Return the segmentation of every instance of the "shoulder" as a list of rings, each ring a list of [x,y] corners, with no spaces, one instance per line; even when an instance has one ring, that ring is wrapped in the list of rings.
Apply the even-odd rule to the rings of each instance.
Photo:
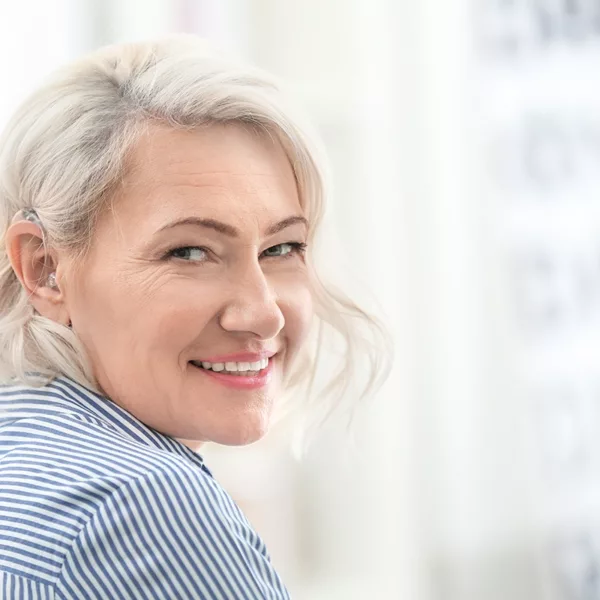
[[[30,417],[21,407],[18,415],[4,413],[0,430],[0,522],[0,546],[10,543],[13,549],[6,565],[15,576],[30,576],[45,584],[51,584],[61,569],[62,560],[81,531],[116,492],[136,479],[142,480],[157,471],[173,472],[184,471],[187,467],[183,458],[127,440],[102,422],[84,414],[57,411],[54,406],[42,414],[37,406]],[[36,563],[29,564],[32,556],[37,556]]]
[[[229,497],[211,477],[191,465],[178,468],[157,467],[124,482],[107,496],[80,532],[65,560],[57,588],[64,598],[76,598],[87,579],[91,578],[92,598],[120,597],[125,599],[166,597],[171,598],[288,598],[286,590],[272,566],[263,543]]]

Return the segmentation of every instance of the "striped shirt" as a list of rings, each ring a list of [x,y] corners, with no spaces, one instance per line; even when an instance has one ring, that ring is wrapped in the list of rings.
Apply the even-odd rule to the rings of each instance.
[[[272,565],[264,543],[223,488],[214,479],[200,456],[183,444],[148,427],[123,408],[64,376],[42,387],[0,386],[0,599],[5,600],[61,600],[282,599],[290,597]]]

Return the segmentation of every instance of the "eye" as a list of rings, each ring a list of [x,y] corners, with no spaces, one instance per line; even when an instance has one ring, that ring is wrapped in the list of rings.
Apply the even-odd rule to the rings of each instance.
[[[201,247],[193,246],[186,247],[180,247],[170,250],[165,256],[165,258],[176,258],[192,262],[198,262],[206,260],[207,250]]]
[[[263,254],[267,257],[277,257],[288,258],[296,254],[299,255],[304,255],[307,245],[303,243],[294,242],[285,243],[279,244],[265,250]]]

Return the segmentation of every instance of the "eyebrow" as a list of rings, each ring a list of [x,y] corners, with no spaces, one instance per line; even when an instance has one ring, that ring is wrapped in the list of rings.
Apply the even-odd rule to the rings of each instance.
[[[230,225],[214,219],[194,217],[189,217],[174,221],[160,228],[156,233],[182,225],[193,225],[215,230],[217,232],[232,238],[240,238],[240,233],[238,229]],[[270,226],[265,230],[265,235],[271,236],[297,223],[302,223],[308,228],[308,220],[301,216],[291,216]]]

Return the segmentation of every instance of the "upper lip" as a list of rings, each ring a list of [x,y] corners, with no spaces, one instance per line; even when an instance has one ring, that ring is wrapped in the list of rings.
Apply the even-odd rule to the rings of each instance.
[[[225,355],[222,355],[199,359],[195,362],[225,363],[228,362],[257,362],[262,360],[265,358],[269,358],[275,355],[275,351],[264,350],[259,352],[244,352]]]

